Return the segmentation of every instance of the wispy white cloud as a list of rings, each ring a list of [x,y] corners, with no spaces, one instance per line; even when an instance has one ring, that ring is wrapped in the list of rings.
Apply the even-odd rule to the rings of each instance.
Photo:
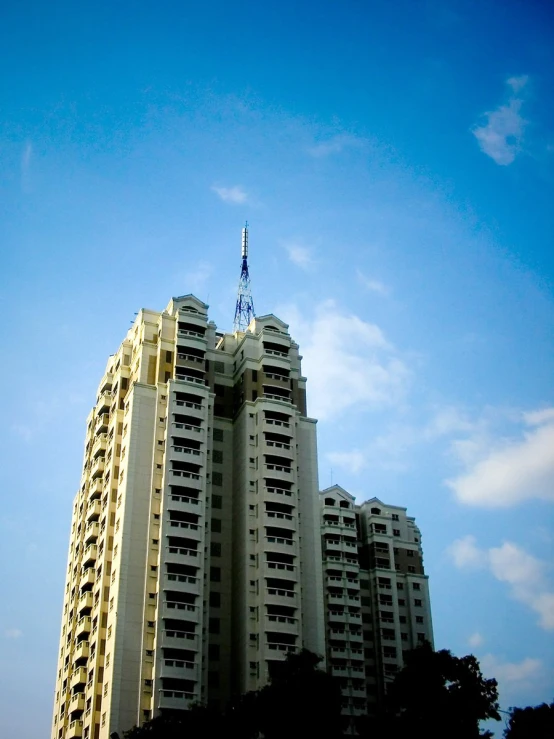
[[[368,464],[368,456],[361,451],[357,449],[348,452],[333,452],[328,454],[327,457],[331,463],[342,469],[355,473],[355,474],[361,471]]]
[[[187,292],[197,293],[203,290],[208,280],[211,276],[213,272],[213,265],[207,262],[200,262],[196,267],[186,273],[181,281],[183,285],[186,285]]]
[[[31,141],[27,141],[24,146],[21,157],[21,187],[23,191],[27,191],[29,188],[29,181],[30,169],[33,152],[33,145]]]
[[[481,125],[473,126],[472,133],[476,138],[482,151],[500,165],[508,165],[512,163],[521,149],[521,145],[526,122],[520,113],[523,102],[521,94],[528,80],[528,76],[510,77],[506,82],[511,91],[507,103],[499,106],[496,110],[484,114],[485,122]]]
[[[453,542],[447,551],[459,569],[486,569],[499,581],[509,584],[511,597],[529,607],[538,614],[540,627],[547,630],[554,630],[554,592],[546,577],[546,564],[512,542],[506,541],[499,547],[484,549],[478,547],[474,536],[469,535]]]
[[[340,153],[347,149],[358,148],[364,148],[368,142],[364,139],[351,134],[341,133],[320,141],[307,149],[308,153],[315,158],[321,158]]]
[[[528,657],[519,662],[510,662],[504,661],[489,653],[481,657],[479,661],[482,672],[485,677],[494,678],[498,681],[500,694],[503,700],[512,695],[515,690],[519,692],[523,689],[528,689],[539,685],[544,676],[544,665],[540,659]]]
[[[236,185],[231,187],[224,187],[212,186],[212,190],[225,202],[233,204],[244,204],[248,202],[249,198],[247,192],[240,186]]]
[[[401,401],[407,389],[411,374],[398,352],[387,340],[379,327],[343,310],[331,300],[318,305],[312,318],[308,318],[294,306],[284,306],[279,312],[291,326],[291,332],[302,348],[303,362],[303,371],[309,379],[310,413],[321,419],[334,418],[349,410],[393,406]]]
[[[23,632],[19,629],[15,628],[6,629],[4,633],[6,638],[11,639],[19,639],[23,634]]]
[[[314,262],[313,258],[312,249],[295,242],[287,242],[282,245],[288,253],[289,260],[302,269],[306,270],[313,266]]]
[[[446,482],[461,503],[485,507],[508,507],[533,498],[554,501],[554,408],[547,408],[521,414],[523,428],[519,437],[492,441],[481,434],[457,440],[452,444],[452,450],[465,468],[463,474]]]
[[[468,639],[468,643],[472,648],[476,648],[480,646],[484,643],[484,639],[482,635],[478,632],[474,632],[474,633],[470,635]]]
[[[390,289],[387,285],[380,281],[372,278],[367,277],[359,268],[356,271],[359,282],[368,290],[376,293],[383,296],[388,296],[390,293]]]

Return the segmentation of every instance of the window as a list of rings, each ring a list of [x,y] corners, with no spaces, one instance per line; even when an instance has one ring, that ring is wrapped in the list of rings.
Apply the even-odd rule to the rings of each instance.
[[[399,537],[400,535],[400,530],[396,529],[393,529],[393,535]]]
[[[222,442],[223,440],[223,430],[221,429],[215,429],[214,427],[213,432],[213,440],[215,441]]]
[[[424,620],[422,616],[416,616],[416,623],[423,623]]]
[[[221,595],[219,592],[215,591],[210,591],[209,598],[209,603],[210,607],[219,608],[221,605]]]
[[[215,509],[221,509],[222,507],[222,496],[220,495],[213,495],[212,498],[212,507]]]
[[[417,634],[417,638],[419,642],[424,642],[425,640],[425,634],[420,632]]]
[[[220,645],[216,644],[210,643],[208,647],[208,659],[211,661],[216,661],[220,659]]]
[[[415,573],[416,571],[416,570],[415,566],[409,565],[408,568],[408,572],[411,573]]]
[[[398,601],[398,605],[401,606],[405,606],[405,599],[400,599],[399,597]]]
[[[220,582],[221,580],[221,568],[217,567],[210,567],[210,581],[215,582]]]
[[[172,352],[170,351],[166,351],[166,361],[167,363],[171,363],[172,361]]]
[[[218,618],[213,617],[209,618],[209,633],[212,634],[219,634],[220,632],[220,619]]]
[[[416,607],[421,607],[422,605],[422,600],[420,599],[416,599],[415,598],[414,603]]]
[[[404,587],[403,583],[397,583],[397,590],[403,590],[404,588]]]
[[[407,556],[409,557],[413,557],[414,555],[414,554],[413,550],[407,550]]]
[[[212,455],[212,459],[214,463],[220,464],[223,463],[223,455],[222,451],[218,450],[214,450]]]
[[[221,519],[213,518],[211,520],[211,528],[212,532],[219,533],[221,533],[222,528],[221,527],[222,523]]]
[[[418,590],[418,592],[421,588],[420,587],[420,583],[413,583],[412,586],[413,590]]]
[[[211,542],[210,547],[210,555],[213,557],[221,557],[221,543],[217,542]]]
[[[392,514],[392,520],[394,521],[398,521],[399,519],[399,515],[397,514]]]

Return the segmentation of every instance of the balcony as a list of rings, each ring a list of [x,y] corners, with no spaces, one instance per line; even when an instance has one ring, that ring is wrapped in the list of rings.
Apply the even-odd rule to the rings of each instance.
[[[98,397],[96,408],[96,412],[97,416],[104,415],[110,408],[112,402],[113,396],[112,391],[103,391]]]
[[[178,408],[186,409],[186,414],[196,418],[203,419],[205,415],[205,412],[202,404],[190,401],[180,400],[175,400],[174,405]]]
[[[200,595],[200,578],[189,575],[174,573],[165,573],[163,576],[163,588],[166,590],[175,590],[196,595]]]
[[[176,375],[175,380],[182,383],[190,383],[194,385],[199,386],[197,385],[205,386],[206,382],[203,378],[191,375],[189,370],[189,374],[187,374],[187,368],[181,367],[176,367]]]
[[[264,419],[263,421],[262,430],[265,432],[271,432],[276,433],[287,434],[292,436],[291,423],[283,421],[274,419]]]
[[[200,697],[198,693],[191,693],[173,690],[168,690],[160,689],[159,692],[158,707],[164,709],[174,709],[187,710],[190,708],[191,704],[198,701]]]
[[[172,677],[172,678],[192,680],[197,681],[199,678],[199,666],[194,662],[185,661],[176,659],[164,659],[161,664],[160,676],[164,678]]]
[[[90,649],[90,645],[88,641],[82,641],[76,645],[74,650],[73,657],[75,661],[82,658],[84,659],[88,659]]]
[[[273,587],[267,587],[266,592],[267,604],[276,604],[281,605],[285,604],[289,606],[297,607],[297,596],[294,590],[290,590]]]
[[[83,711],[85,707],[85,695],[82,691],[81,693],[75,693],[71,695],[69,706],[69,712],[72,713],[76,711]]]
[[[96,422],[95,430],[95,434],[103,433],[107,431],[109,424],[109,414],[105,413],[97,417]]]
[[[201,479],[200,474],[191,472],[184,470],[173,470],[169,470],[172,477],[177,482],[181,482],[184,480],[189,480],[200,481]]]
[[[268,363],[286,371],[290,371],[290,361],[288,351],[281,352],[277,350],[264,348],[263,355],[264,357],[268,356]],[[282,348],[287,349],[287,346]]]
[[[69,739],[77,739],[83,737],[83,726],[84,722],[81,720],[73,720],[69,725],[65,736]]]
[[[170,503],[169,507],[174,510],[179,511],[192,513],[200,516],[202,512],[202,502],[197,498],[193,498],[177,494],[171,493],[167,496]]]
[[[175,546],[168,546],[166,549],[168,554],[167,559],[168,562],[173,562],[181,564],[187,564],[198,568],[202,562],[198,550]]]
[[[295,645],[270,642],[272,643],[267,643],[267,649],[270,651],[280,653],[284,656],[289,652],[297,651]]]
[[[98,498],[100,498],[103,490],[103,481],[99,478],[92,481],[89,486],[89,501],[92,501]]]
[[[181,459],[192,462],[199,465],[203,464],[203,453],[199,450],[182,446],[170,445],[170,458],[175,459]]]
[[[98,546],[95,544],[89,544],[84,551],[82,565],[85,568],[87,568],[94,565],[98,556]]]
[[[181,432],[186,432],[186,435],[190,435],[190,439],[191,438],[197,439],[198,434],[202,434],[203,430],[202,426],[198,426],[185,423],[183,422],[175,421],[171,423],[172,427]]]
[[[191,650],[198,650],[198,635],[194,633],[172,630],[165,630],[162,632],[161,647]]]
[[[82,667],[78,667],[73,673],[70,680],[70,685],[71,689],[80,684],[85,685],[87,681],[87,672],[86,668]]]
[[[292,466],[277,465],[277,464],[270,463],[264,465],[264,470],[267,476],[275,479],[282,480],[289,482],[294,479],[293,474],[293,470]]]
[[[292,502],[287,499],[291,499],[295,496],[294,491],[284,488],[270,486],[265,488],[264,492],[269,496],[272,496],[268,499],[275,501],[276,500],[282,501],[287,503]],[[275,499],[277,498],[271,497],[278,495],[283,497]]]
[[[280,441],[266,440],[265,439],[263,443],[265,448],[263,449],[264,453],[280,455],[290,458],[294,456],[292,445]]]
[[[194,539],[200,541],[203,535],[203,529],[199,524],[186,521],[170,520],[167,523],[168,531],[166,532],[170,535],[174,535],[178,536],[182,534],[189,536]]]
[[[264,517],[264,526],[277,526],[288,529],[296,530],[296,518],[291,514],[285,513],[278,511],[266,511]]]
[[[92,455],[95,459],[102,451],[102,455],[106,452],[108,443],[108,436],[105,432],[96,436],[94,440],[91,452]]]
[[[105,467],[105,459],[102,455],[93,460],[91,467],[91,478],[95,479],[103,475]]]
[[[85,591],[80,595],[78,603],[78,612],[88,608],[91,609],[93,604],[93,596],[92,591]],[[92,572],[93,579],[94,581],[94,572]]]
[[[80,619],[77,623],[76,630],[76,637],[82,636],[84,634],[89,634],[92,628],[92,621],[89,616],[85,616]]]
[[[291,579],[295,579],[295,575],[289,573],[295,573],[296,568],[294,564],[279,562],[266,562],[264,568],[264,575],[271,577],[277,577],[284,574]]]
[[[82,589],[84,586],[93,585],[95,581],[95,574],[94,570],[89,569],[81,575],[79,583],[79,587]],[[80,594],[83,595],[83,592]]]
[[[289,634],[298,632],[298,619],[294,617],[270,614],[266,615],[266,630],[274,632],[280,632]]]
[[[193,604],[170,601],[164,601],[161,608],[162,618],[167,618],[193,620],[198,616],[199,607]]]
[[[265,536],[265,545],[264,550],[267,551],[284,553],[289,554],[294,553],[296,549],[295,539],[292,539],[274,536]]]
[[[100,531],[98,522],[93,521],[87,525],[85,532],[85,536],[84,540],[86,545],[95,543],[99,535]]]
[[[292,402],[291,398],[284,396],[274,394],[270,392],[272,388],[265,388],[263,396],[261,396],[261,400],[267,400],[272,402],[276,402],[283,403],[290,405]]]

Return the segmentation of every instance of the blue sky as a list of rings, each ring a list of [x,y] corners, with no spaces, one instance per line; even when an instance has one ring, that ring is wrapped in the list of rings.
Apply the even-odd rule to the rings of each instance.
[[[117,348],[138,308],[163,309],[171,296],[193,292],[210,304],[210,314],[221,329],[231,329],[240,261],[240,229],[249,219],[253,294],[258,314],[273,312],[288,321],[304,357],[310,413],[319,418],[320,485],[338,482],[361,500],[374,496],[407,507],[422,529],[426,568],[430,578],[436,646],[477,655],[486,673],[499,679],[502,707],[541,702],[554,696],[554,580],[553,563],[554,441],[554,261],[552,203],[554,199],[553,13],[546,3],[438,0],[277,3],[238,3],[4,3],[0,22],[2,73],[0,77],[0,292],[5,323],[3,349],[4,422],[0,431],[4,494],[0,523],[5,595],[0,604],[0,712],[7,735],[27,739],[49,734],[71,500],[78,485],[86,418],[108,355]]]

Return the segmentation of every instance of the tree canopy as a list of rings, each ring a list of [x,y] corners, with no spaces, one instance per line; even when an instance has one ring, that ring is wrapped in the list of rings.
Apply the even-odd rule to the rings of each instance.
[[[388,691],[386,710],[387,717],[397,736],[419,735],[431,739],[447,736],[451,739],[473,739],[490,736],[490,732],[480,733],[479,722],[489,719],[499,720],[497,680],[483,678],[478,661],[473,655],[457,658],[448,650],[434,651],[429,643],[425,643],[407,653],[403,669],[398,672]]]
[[[552,739],[554,736],[554,702],[549,705],[545,703],[535,707],[517,708],[511,708],[509,721],[503,735],[505,739]]]

